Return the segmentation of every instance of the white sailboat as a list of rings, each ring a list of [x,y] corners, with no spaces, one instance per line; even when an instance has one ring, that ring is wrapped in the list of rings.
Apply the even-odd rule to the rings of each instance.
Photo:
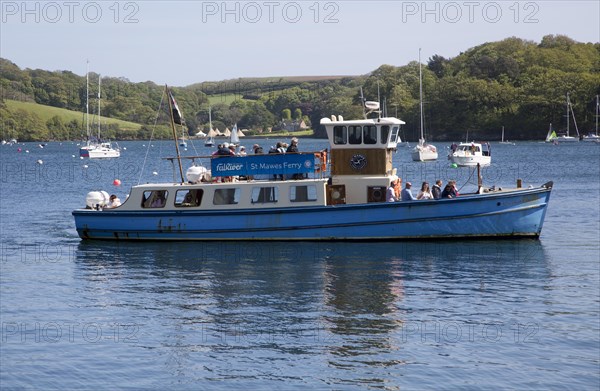
[[[215,141],[214,138],[216,137],[216,133],[213,129],[212,126],[211,113],[211,109],[209,106],[209,131],[206,138],[205,143],[204,145],[207,147],[211,147],[215,145]]]
[[[515,145],[515,143],[507,140],[505,142],[504,137],[504,126],[502,126],[502,134],[500,144]]]
[[[596,95],[596,100],[595,121],[595,133],[591,133],[591,131],[588,135],[584,135],[581,141],[588,142],[593,142],[600,143],[600,136],[598,133],[598,119],[600,115],[600,106],[599,97],[600,96]]]
[[[86,72],[86,128],[87,138],[86,145],[80,148],[79,153],[80,157],[95,158],[113,158],[120,157],[120,150],[118,146],[113,147],[112,143],[109,141],[102,141],[101,136],[101,118],[100,114],[101,104],[101,77],[99,74],[98,89],[98,133],[95,138],[91,137],[89,115],[89,68]]]
[[[230,144],[239,145],[240,141],[238,132],[237,123],[236,123],[232,129],[231,131],[230,138]]]
[[[557,135],[553,138],[551,138],[551,142],[563,143],[568,142],[579,142],[579,133],[577,125],[572,107],[569,96],[569,92],[566,95],[566,118],[567,122],[566,133],[567,134]],[[577,133],[577,137],[570,136],[570,121],[569,116],[571,113],[575,127],[576,133]]]
[[[433,145],[426,142],[424,137],[423,120],[423,101],[422,80],[421,59],[420,55],[421,51],[419,48],[419,71],[420,93],[420,137],[418,145],[412,150],[411,156],[413,161],[430,161],[437,160],[438,156],[437,148]]]

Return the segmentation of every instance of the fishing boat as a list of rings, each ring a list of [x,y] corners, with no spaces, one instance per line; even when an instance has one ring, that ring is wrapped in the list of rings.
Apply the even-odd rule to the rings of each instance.
[[[113,146],[110,141],[103,141],[101,137],[101,118],[100,114],[101,102],[101,75],[98,76],[98,131],[96,137],[92,137],[90,129],[89,112],[89,69],[86,73],[86,129],[87,139],[86,144],[79,149],[79,153],[80,157],[93,159],[94,158],[115,158],[120,157],[120,149],[117,144]]]
[[[459,144],[456,149],[450,152],[449,159],[458,166],[463,167],[487,166],[491,164],[491,149],[489,143],[464,142]]]
[[[598,119],[600,116],[600,104],[599,97],[600,96],[596,95],[595,116],[595,132],[591,132],[587,135],[584,135],[581,141],[586,142],[593,142],[600,143],[600,136],[598,133]]]
[[[501,141],[498,143],[502,144],[511,145],[515,145],[515,143],[504,139],[504,125],[502,128]]]
[[[284,154],[268,154],[241,156],[198,156],[188,158],[196,162],[183,174],[182,158],[179,153],[168,159],[178,166],[181,181],[173,183],[150,183],[133,186],[125,203],[115,208],[107,208],[108,193],[94,190],[86,196],[86,207],[72,212],[77,232],[82,239],[129,240],[190,240],[207,241],[274,240],[287,241],[386,240],[474,237],[539,237],[542,227],[552,187],[552,181],[538,187],[509,189],[485,188],[481,183],[476,193],[446,199],[390,202],[386,201],[386,188],[399,177],[392,163],[402,120],[392,117],[382,117],[345,120],[339,115],[319,121],[326,129],[330,150]],[[277,176],[284,176],[279,180],[257,178]],[[197,164],[204,157],[208,165]],[[176,151],[176,134],[173,130]]]
[[[433,145],[426,142],[424,135],[423,103],[422,75],[421,63],[420,54],[420,48],[419,51],[419,76],[420,98],[420,137],[418,143],[413,150],[411,154],[412,161],[432,161],[437,160],[438,156],[437,148]]]

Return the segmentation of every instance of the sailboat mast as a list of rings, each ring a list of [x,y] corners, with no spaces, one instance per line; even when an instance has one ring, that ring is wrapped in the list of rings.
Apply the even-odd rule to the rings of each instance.
[[[598,134],[598,114],[600,114],[600,101],[598,101],[598,95],[596,95],[596,137]]]
[[[185,182],[183,172],[180,153],[179,148],[177,137],[177,133],[176,131],[175,124],[173,116],[173,104],[169,92],[167,85],[165,85],[165,92],[167,96],[169,104],[170,121],[172,129],[173,137],[175,144],[176,151],[181,180],[183,184]]]
[[[100,103],[101,99],[101,76],[99,73],[98,90],[98,138],[97,136],[98,142],[102,141],[100,140],[101,130],[101,124],[100,113],[101,107]]]
[[[90,134],[89,113],[89,59],[86,63],[86,135],[88,144],[89,144],[90,138]]]
[[[420,131],[421,139],[425,140],[424,139],[423,118],[423,99],[422,94],[423,96],[422,83],[422,79],[421,58],[421,48],[419,48],[419,83],[420,91],[419,89],[420,99]]]
[[[566,98],[566,103],[567,101],[566,108],[566,113],[567,123],[566,134],[568,138],[569,136],[569,123],[570,125],[569,117],[569,109],[570,103],[569,98],[569,94],[567,91]]]

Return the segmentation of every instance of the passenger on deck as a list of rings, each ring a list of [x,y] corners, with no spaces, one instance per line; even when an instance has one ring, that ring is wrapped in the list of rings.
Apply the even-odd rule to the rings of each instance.
[[[404,201],[416,200],[411,191],[412,184],[410,182],[406,182],[405,187],[402,191],[401,194],[401,200]]]
[[[155,197],[151,204],[152,209],[153,208],[161,208],[165,206],[165,195],[164,191],[156,191]]]
[[[264,154],[263,148],[259,145],[258,144],[254,144],[253,146],[253,150],[254,154]]]
[[[442,190],[441,185],[442,187],[442,182],[439,178],[435,183],[432,188],[432,193],[433,199],[440,199],[441,197]]]
[[[450,183],[449,181],[442,192],[441,197],[442,198],[456,198],[457,196],[456,190],[454,186],[452,185],[452,181],[450,181]]]
[[[386,191],[386,200],[389,202],[394,202],[398,200],[395,193],[395,187],[394,189],[395,183],[397,181],[391,181],[389,186]]]
[[[401,199],[402,181],[402,179],[401,178],[397,178],[393,183],[395,184],[393,185],[396,199],[399,200]]]
[[[241,146],[239,151],[237,155],[240,156],[247,156],[247,154],[246,150],[244,146]]]
[[[109,202],[107,206],[104,208],[115,208],[121,205],[121,202],[119,198],[114,194],[112,194],[109,198]]]
[[[286,151],[286,153],[297,153],[299,152],[298,145],[298,139],[295,137],[294,136],[291,140],[291,144],[289,146]]]
[[[212,155],[223,156],[231,156],[232,154],[232,152],[229,147],[229,143],[225,143],[221,145],[220,144],[219,149]]]
[[[417,195],[417,200],[424,200],[433,199],[433,196],[430,190],[429,185],[427,182],[423,182],[420,190]]]

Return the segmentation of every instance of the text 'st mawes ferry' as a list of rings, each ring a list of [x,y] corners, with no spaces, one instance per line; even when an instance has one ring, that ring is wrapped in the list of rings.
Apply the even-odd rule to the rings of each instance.
[[[348,120],[333,116],[320,120],[327,130],[330,152],[210,157],[210,171],[204,167],[194,166],[187,170],[187,181],[183,180],[181,158],[177,158],[182,179],[181,183],[152,183],[133,186],[126,201],[118,208],[104,208],[104,197],[93,197],[97,192],[88,193],[87,208],[73,211],[77,232],[82,239],[141,240],[356,240],[386,240],[473,237],[540,237],[552,186],[552,181],[536,188],[505,190],[480,189],[477,193],[464,195],[451,199],[386,202],[386,188],[398,178],[392,164],[392,155],[396,149],[400,126],[404,122],[396,118],[381,117],[372,119]]]

